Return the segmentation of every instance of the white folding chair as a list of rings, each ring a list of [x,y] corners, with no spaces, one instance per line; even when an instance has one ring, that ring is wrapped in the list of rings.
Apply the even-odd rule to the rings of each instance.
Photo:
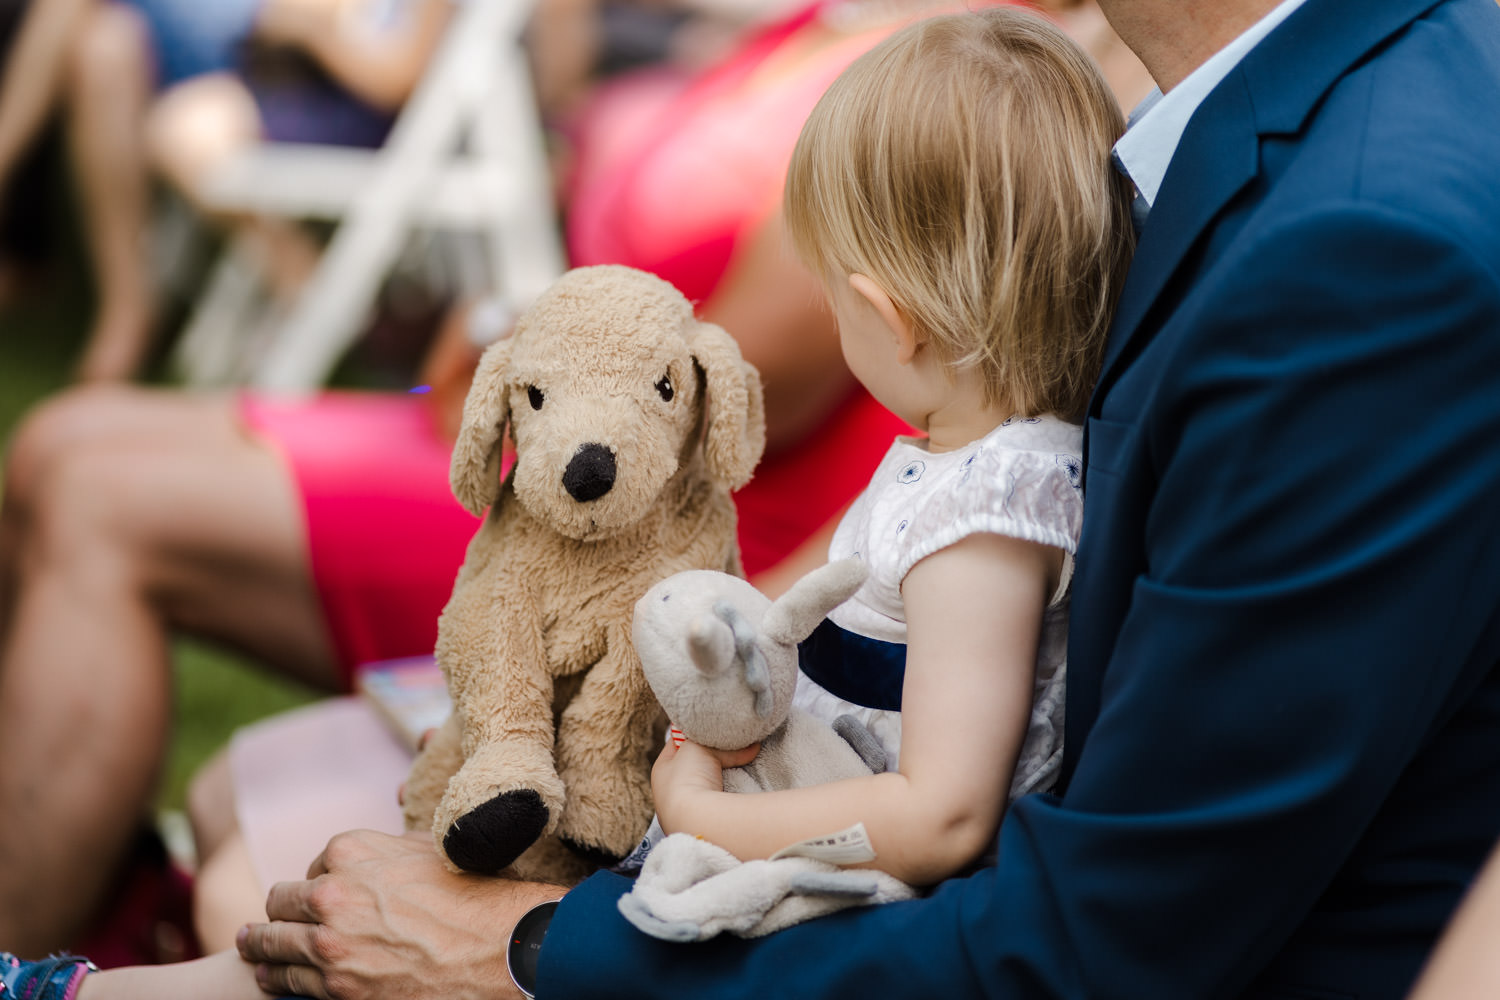
[[[248,382],[260,388],[286,392],[309,391],[322,384],[361,331],[385,277],[408,242],[420,229],[471,233],[483,250],[484,292],[514,311],[522,308],[565,268],[553,205],[540,125],[522,38],[533,0],[455,0],[454,17],[427,71],[399,115],[385,144],[377,150],[270,142],[245,152],[210,181],[201,197],[214,208],[338,223],[315,271],[288,314],[269,331],[269,340],[260,350],[242,342],[258,284],[256,263],[233,241],[213,271],[178,343],[177,366],[189,384]]]

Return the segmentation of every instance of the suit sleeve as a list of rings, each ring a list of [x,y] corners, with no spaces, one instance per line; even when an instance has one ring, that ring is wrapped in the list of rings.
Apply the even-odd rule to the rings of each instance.
[[[1108,658],[1098,714],[1063,798],[1033,795],[1016,803],[1001,828],[997,867],[943,884],[927,899],[841,913],[753,942],[725,938],[702,945],[665,945],[635,933],[613,910],[626,881],[599,876],[568,897],[541,956],[543,1000],[583,997],[851,997],[1058,997],[1237,996],[1273,960],[1382,821],[1397,792],[1494,663],[1500,495],[1500,278],[1474,247],[1386,210],[1336,205],[1235,247],[1188,298],[1145,356],[1159,387],[1121,454],[1091,454],[1084,531],[1134,532],[1143,565]],[[1096,479],[1129,478],[1135,501],[1095,507]],[[1079,574],[1117,571],[1083,564]]]

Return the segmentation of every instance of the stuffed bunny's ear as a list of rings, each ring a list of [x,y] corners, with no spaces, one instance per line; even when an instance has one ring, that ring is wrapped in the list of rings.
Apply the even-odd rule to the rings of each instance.
[[[828,614],[855,594],[866,579],[866,568],[859,559],[849,558],[830,563],[810,572],[799,580],[770,607],[761,623],[764,635],[784,644],[796,644],[807,638]]]
[[[693,355],[705,375],[707,388],[705,406],[707,428],[703,448],[710,474],[734,490],[749,482],[766,446],[763,396],[759,374],[754,367],[743,360],[737,344],[729,334],[714,324],[697,321],[692,341]]]
[[[465,400],[462,425],[453,449],[450,470],[450,483],[453,494],[466,509],[476,516],[483,516],[484,512],[498,497],[502,437],[509,418],[507,386],[505,376],[514,339],[506,338],[491,344],[480,359],[470,390]]]

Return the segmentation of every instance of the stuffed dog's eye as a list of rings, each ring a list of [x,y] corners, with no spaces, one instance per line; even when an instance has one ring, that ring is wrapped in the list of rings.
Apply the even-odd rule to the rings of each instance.
[[[670,375],[664,375],[654,386],[663,400],[669,402],[674,398],[675,392]]]
[[[527,390],[529,402],[533,410],[541,410],[543,406],[545,398],[544,394],[540,389],[535,386],[528,386]]]

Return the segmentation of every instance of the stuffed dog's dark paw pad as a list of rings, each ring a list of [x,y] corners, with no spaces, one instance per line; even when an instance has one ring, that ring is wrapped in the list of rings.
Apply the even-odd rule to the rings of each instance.
[[[597,868],[606,868],[614,865],[621,861],[622,857],[602,848],[569,839],[565,837],[560,837],[561,842],[571,851],[580,858]]]
[[[452,824],[443,839],[443,851],[455,865],[466,871],[484,874],[493,874],[508,866],[539,838],[547,824],[550,814],[536,790],[520,789],[501,794],[470,811]]]

